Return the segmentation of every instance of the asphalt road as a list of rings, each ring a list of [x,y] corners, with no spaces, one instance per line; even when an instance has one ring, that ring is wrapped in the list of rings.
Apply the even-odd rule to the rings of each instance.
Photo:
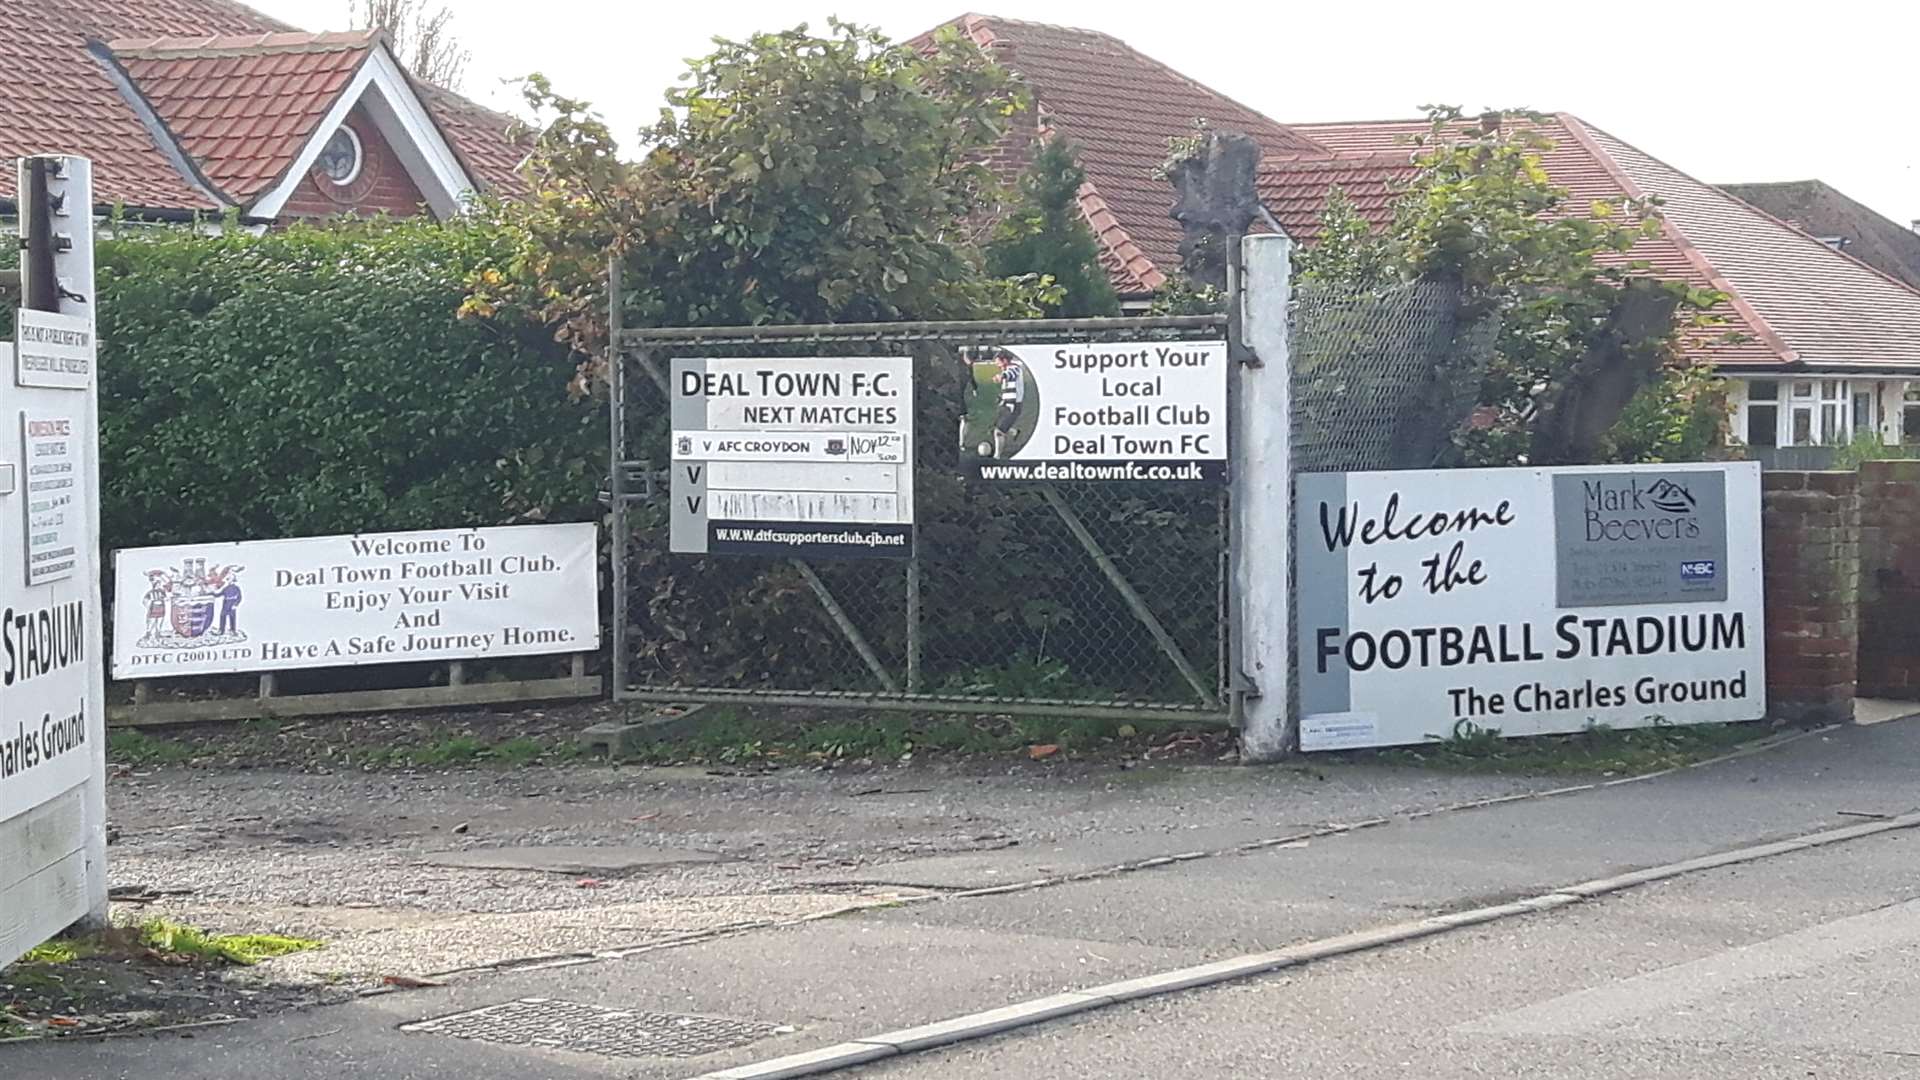
[[[459,979],[449,985],[178,1037],[0,1049],[0,1077],[395,1080],[623,1077],[674,1080],[1042,996],[1345,932],[1537,894],[1577,881],[1920,809],[1920,721],[1820,734],[1772,752],[1636,783],[1425,816],[1281,847],[1207,857],[1047,887],[967,897],[944,891],[923,902],[580,964]],[[1906,831],[1696,875],[1600,900],[1235,984],[1106,1010],[987,1041],[864,1067],[868,1076],[1249,1076],[1850,1077],[1920,1075],[1920,859],[1920,835]],[[582,1042],[581,1008],[731,1018],[763,1025],[748,1042],[691,1056],[622,1055]],[[1098,831],[1052,844],[888,863],[885,879],[949,889],[1086,866],[1085,851],[1111,842]],[[529,999],[558,1003],[559,1018],[505,1025],[512,1046],[408,1027]],[[1168,831],[1161,854],[1209,850],[1304,824],[1288,815],[1262,831],[1239,814]],[[600,1030],[630,1031],[643,1022],[601,1017]]]
[[[857,1069],[843,1075],[864,1080],[1003,1080],[1008,1077],[1089,1078],[1250,1077],[1454,1078],[1504,1076],[1697,1080],[1816,1077],[1835,1080],[1920,1076],[1920,837],[1908,831],[1647,887],[1591,905],[1533,916],[1222,987],[1087,1014],[1015,1034]]]

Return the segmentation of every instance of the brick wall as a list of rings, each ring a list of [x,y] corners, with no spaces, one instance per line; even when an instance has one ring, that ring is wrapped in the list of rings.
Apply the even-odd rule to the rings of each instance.
[[[336,187],[326,180],[311,173],[303,179],[282,212],[283,218],[316,218],[351,213],[370,215],[381,212],[396,216],[411,216],[421,213],[426,199],[407,172],[405,167],[364,109],[356,107],[349,115],[347,122],[362,139],[363,167],[360,176],[344,187]]]
[[[1867,462],[1860,469],[1860,618],[1858,655],[1860,696],[1920,700],[1920,460]]]
[[[1767,677],[1770,708],[1774,719],[1794,723],[1828,723],[1851,721],[1856,690],[1859,599],[1860,509],[1858,474],[1847,472],[1776,472],[1763,475],[1763,541],[1767,642]]]

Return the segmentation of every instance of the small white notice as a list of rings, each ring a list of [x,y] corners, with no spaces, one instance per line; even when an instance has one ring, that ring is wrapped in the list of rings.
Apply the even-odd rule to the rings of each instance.
[[[913,363],[906,357],[846,357],[842,358],[675,358],[672,363],[672,458],[671,551],[693,554],[828,558],[907,558],[913,551]]]
[[[77,444],[83,422],[69,416],[22,413],[23,468],[26,475],[26,498],[22,501],[26,540],[26,583],[30,586],[46,584],[73,576],[80,555],[84,507],[81,498],[84,475]]]
[[[92,323],[84,318],[32,310],[20,310],[17,314],[17,338],[15,350],[15,383],[22,387],[83,390],[91,388],[96,357],[96,339]]]
[[[123,679],[593,651],[599,647],[596,526],[590,523],[310,538],[124,550],[116,553],[112,675]]]

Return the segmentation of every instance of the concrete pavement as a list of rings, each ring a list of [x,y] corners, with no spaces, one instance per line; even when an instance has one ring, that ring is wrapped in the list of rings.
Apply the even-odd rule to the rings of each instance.
[[[1920,723],[1835,730],[1779,750],[1641,783],[1417,818],[1306,842],[1008,893],[964,897],[937,891],[932,899],[794,927],[733,935],[611,960],[459,980],[449,986],[208,1032],[190,1041],[171,1038],[0,1050],[0,1074],[94,1077],[531,1077],[618,1076],[678,1078],[1089,985],[1542,891],[1575,881],[1914,809],[1920,802]],[[1638,895],[1336,962],[1342,970],[1402,972],[1369,1002],[1331,993],[1308,1009],[1261,997],[1268,1011],[1220,1012],[1221,1055],[1204,1054],[1214,1014],[1184,1000],[1127,1007],[1132,1026],[1109,1015],[1061,1023],[993,1044],[871,1067],[882,1071],[936,1069],[931,1075],[1067,1075],[1062,1065],[1022,1056],[1033,1043],[1090,1063],[1081,1075],[1125,1075],[1129,1053],[1161,1074],[1207,1075],[1253,1068],[1264,1076],[1346,1072],[1332,1065],[1345,1039],[1392,1049],[1353,1051],[1377,1075],[1430,1075],[1386,1060],[1424,1061],[1443,1050],[1416,1045],[1433,1020],[1396,1028],[1394,993],[1463,1011],[1447,1039],[1515,1039],[1513,1034],[1452,1032],[1469,1018],[1489,1021],[1522,1006],[1476,972],[1477,952],[1452,953],[1460,970],[1412,971],[1406,958],[1460,947],[1454,940],[1513,941],[1514,962],[1557,954],[1561,961],[1511,976],[1547,1000],[1623,976],[1592,936],[1633,938],[1634,974],[1704,956],[1710,942],[1748,944],[1893,902],[1913,875],[1912,841],[1861,841],[1830,869],[1825,854],[1784,855],[1777,863],[1804,867],[1781,883],[1755,869],[1714,871],[1713,912],[1650,914],[1645,929],[1608,930],[1607,913]],[[541,1045],[510,1046],[400,1030],[401,1025],[531,998],[654,1013],[730,1017],[766,1025],[762,1038],[695,1058],[621,1057]],[[891,862],[886,878],[943,889],[1021,879],[1054,863],[1076,868],[1093,861],[1066,835],[1046,850],[1022,844],[996,865],[990,853]],[[1162,855],[1232,846],[1256,831],[1275,837],[1309,823],[1214,813],[1196,829],[1173,829],[1158,837]],[[1851,923],[1836,932],[1860,941],[1888,928]],[[1128,1031],[1171,1031],[1159,1051]],[[1505,1007],[1500,1013],[1462,1009],[1475,995]],[[1649,1067],[1678,1069],[1691,1058],[1677,1050]],[[1549,946],[1560,925],[1576,928],[1564,950]],[[1087,1044],[1057,1045],[1064,1031],[1088,1031]],[[1191,998],[1196,1003],[1244,991],[1223,989]],[[1318,972],[1262,980],[1289,986]],[[547,1035],[565,1045],[571,1033],[556,1026]],[[1113,843],[1096,832],[1087,847]]]

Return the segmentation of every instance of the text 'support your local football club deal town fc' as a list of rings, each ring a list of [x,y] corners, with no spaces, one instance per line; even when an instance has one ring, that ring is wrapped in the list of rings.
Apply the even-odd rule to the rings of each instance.
[[[969,476],[986,481],[1083,481],[1222,482],[1227,474],[1227,350],[1224,342],[1143,342],[1012,345],[966,351],[969,399],[960,434],[963,459]]]
[[[675,358],[671,366],[672,463],[670,549],[677,553],[819,558],[909,558],[913,549],[912,361],[905,357],[851,357],[847,358]]]

